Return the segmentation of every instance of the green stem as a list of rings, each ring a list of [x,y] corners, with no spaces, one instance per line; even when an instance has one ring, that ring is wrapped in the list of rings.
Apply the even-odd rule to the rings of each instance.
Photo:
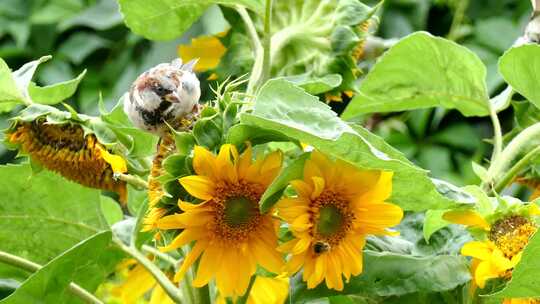
[[[204,286],[199,288],[194,288],[195,295],[194,293],[195,300],[195,303],[200,304],[211,304],[210,293],[209,286],[207,285]]]
[[[0,252],[0,262],[11,265],[29,272],[36,272],[43,267],[40,265],[20,257],[1,251]],[[71,282],[68,286],[69,291],[75,296],[79,298],[86,303],[93,304],[103,304],[103,302],[101,301],[92,294],[75,283]]]
[[[128,174],[118,173],[114,173],[114,178],[118,179],[134,186],[139,189],[147,189],[148,187],[148,182],[137,176]]]
[[[172,283],[169,279],[153,262],[148,259],[140,252],[136,248],[125,245],[122,241],[116,238],[112,238],[115,242],[123,251],[131,256],[149,272],[161,286],[170,298],[177,303],[182,303],[182,298],[180,290]]]
[[[540,147],[537,147],[529,152],[522,158],[508,171],[503,176],[500,180],[495,186],[493,190],[497,193],[500,193],[507,185],[511,184],[517,174],[528,164],[530,160],[540,152]]]
[[[254,95],[260,87],[270,78],[271,62],[271,29],[272,7],[272,0],[266,0],[265,14],[264,25],[264,34],[262,46],[262,55],[261,52],[256,54],[255,62],[252,70],[248,84],[247,91],[247,95]]]
[[[459,28],[461,25],[463,21],[465,14],[465,12],[469,4],[469,0],[462,0],[458,2],[453,18],[452,23],[447,38],[454,41],[460,38],[458,32]]]
[[[502,132],[500,122],[498,118],[497,114],[493,106],[490,102],[488,105],[489,107],[490,117],[492,122],[494,133],[494,148],[491,160],[491,164],[497,162],[498,158],[499,158],[502,151]]]
[[[242,19],[243,20],[246,27],[246,31],[248,35],[251,39],[253,49],[255,56],[262,51],[262,45],[252,20],[247,11],[244,7],[240,6],[236,6],[236,9]]]
[[[509,166],[521,151],[531,144],[535,139],[540,138],[540,123],[535,123],[537,124],[532,125],[525,129],[516,136],[507,146],[501,153],[497,160],[493,163],[490,166],[487,173],[487,184],[495,184],[501,175]]]
[[[175,259],[169,255],[162,252],[151,246],[146,245],[142,245],[141,249],[144,252],[155,256],[163,261],[164,261],[170,264],[175,267],[177,267],[178,266],[180,261],[179,261]]]
[[[236,304],[243,304],[247,303],[248,298],[256,278],[256,275],[253,275],[250,279],[250,281],[247,289],[245,293],[237,299]]]

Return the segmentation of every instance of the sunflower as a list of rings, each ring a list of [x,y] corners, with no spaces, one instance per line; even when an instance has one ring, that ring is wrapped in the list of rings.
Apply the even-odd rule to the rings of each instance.
[[[115,192],[119,194],[121,202],[126,202],[127,196],[126,183],[114,178],[114,173],[127,173],[127,163],[121,156],[110,153],[97,139],[94,134],[85,134],[83,128],[79,125],[74,123],[56,124],[50,124],[40,120],[30,122],[18,122],[8,133],[8,141],[19,146],[19,149],[49,170],[57,172],[66,178],[88,187],[96,188]]]
[[[283,304],[287,299],[289,284],[289,278],[284,276],[270,277],[257,276],[249,293],[246,304]],[[216,304],[226,304],[226,301],[224,297],[220,295],[216,300]]]
[[[280,170],[282,161],[281,152],[273,152],[265,158],[259,158],[252,163],[252,150],[249,146],[240,157],[235,146],[227,144],[222,146],[217,156],[200,146],[194,147],[193,168],[197,175],[186,176],[180,179],[180,183],[193,197],[203,200],[203,203],[195,204],[179,201],[179,208],[184,212],[164,217],[157,222],[158,229],[184,229],[168,246],[160,249],[164,251],[171,251],[195,240],[195,244],[174,278],[175,282],[181,280],[190,266],[202,255],[193,285],[197,287],[204,286],[215,276],[218,289],[225,296],[238,296],[244,293],[249,284],[250,278],[255,272],[258,264],[272,272],[279,272],[283,265],[282,257],[276,249],[277,245],[276,229],[278,224],[272,217],[271,213],[263,214],[259,213],[258,202],[262,194]]]
[[[121,284],[112,289],[112,294],[120,299],[122,304],[133,304],[138,303],[138,300],[142,298],[147,292],[151,291],[150,300],[147,304],[173,304],[175,303],[166,293],[153,277],[143,266],[139,264],[133,259],[128,259],[119,265],[118,272],[125,277],[125,281]]]
[[[291,185],[297,193],[296,197],[284,198],[277,203],[278,214],[288,223],[294,239],[282,245],[279,249],[292,255],[287,265],[287,272],[294,273],[304,266],[303,279],[307,282],[308,288],[313,288],[325,279],[327,288],[343,290],[342,275],[348,281],[352,275],[359,275],[362,271],[362,249],[365,244],[366,235],[396,235],[397,233],[385,229],[399,224],[403,216],[402,208],[384,201],[391,195],[392,176],[391,172],[361,170],[341,160],[332,161],[322,154],[315,151],[305,165],[303,179],[291,181]]]
[[[450,211],[444,214],[443,218],[453,223],[465,225],[474,228],[481,228],[487,236],[487,240],[467,242],[461,249],[461,255],[472,257],[471,268],[471,272],[473,276],[473,292],[477,287],[484,288],[488,279],[502,278],[507,280],[511,278],[512,270],[520,261],[522,252],[532,235],[537,231],[537,227],[529,217],[540,214],[540,210],[536,204],[529,204],[523,212],[518,212],[515,214],[507,214],[490,224],[487,219],[477,212],[473,210],[460,210]],[[532,299],[507,299],[503,302],[507,304],[512,303],[539,303]]]

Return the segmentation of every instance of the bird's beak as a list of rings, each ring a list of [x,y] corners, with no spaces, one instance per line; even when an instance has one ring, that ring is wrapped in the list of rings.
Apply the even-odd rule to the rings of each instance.
[[[169,94],[168,93],[165,97],[165,100],[171,103],[179,103],[180,101],[180,96],[176,93],[178,92],[173,92]]]
[[[199,60],[199,58],[196,58],[192,60],[183,65],[182,64],[181,70],[191,72],[193,72],[193,70],[195,66]]]

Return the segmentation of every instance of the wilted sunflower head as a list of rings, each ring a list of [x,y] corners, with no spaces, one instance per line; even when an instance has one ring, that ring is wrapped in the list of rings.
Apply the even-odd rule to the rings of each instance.
[[[178,206],[183,212],[161,218],[156,225],[160,229],[183,230],[176,238],[162,250],[169,251],[195,241],[194,247],[184,260],[183,264],[175,276],[175,281],[180,281],[191,265],[201,256],[197,276],[193,282],[194,287],[205,286],[214,276],[220,293],[225,296],[242,296],[249,284],[250,279],[259,265],[274,273],[280,272],[283,263],[281,256],[277,251],[276,222],[271,213],[263,214],[259,211],[258,203],[265,190],[281,169],[282,157],[280,151],[252,160],[252,150],[249,145],[241,156],[234,145],[226,144],[221,147],[219,153],[215,155],[204,147],[195,146],[193,158],[193,168],[196,174],[180,178],[180,183],[191,196],[203,202],[194,204],[180,201]]]
[[[287,267],[289,273],[295,273],[303,266],[303,279],[307,282],[308,288],[314,288],[325,279],[328,288],[343,290],[343,275],[347,281],[352,276],[362,273],[362,249],[367,235],[396,235],[397,233],[386,229],[399,224],[403,216],[402,208],[384,201],[390,197],[392,189],[392,172],[361,170],[341,160],[333,161],[316,150],[305,163],[303,180],[292,180],[291,184],[297,195],[280,200],[277,205],[278,213],[287,223],[295,238],[282,245],[279,250],[292,254]]]
[[[127,165],[124,158],[111,152],[83,122],[79,120],[70,119],[70,113],[62,112],[53,108],[41,107],[35,109],[31,109],[16,119],[6,133],[7,143],[47,169],[56,172],[68,179],[85,186],[118,193],[121,202],[126,202],[127,196],[126,183],[115,178],[114,173],[127,173]],[[43,111],[39,115],[35,115],[39,110]],[[50,114],[54,115],[54,120],[51,119]]]

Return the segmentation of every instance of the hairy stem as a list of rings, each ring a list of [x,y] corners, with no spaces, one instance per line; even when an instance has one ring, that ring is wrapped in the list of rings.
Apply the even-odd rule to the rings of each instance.
[[[149,272],[172,300],[176,303],[182,303],[182,298],[180,290],[176,287],[162,271],[151,261],[145,257],[145,255],[138,251],[136,248],[125,245],[122,241],[116,238],[113,238],[116,244],[126,253],[131,256]]]
[[[137,176],[128,174],[118,173],[114,173],[114,178],[124,181],[129,184],[134,186],[139,189],[147,189],[148,187],[148,182]]]
[[[507,171],[493,189],[496,193],[500,193],[505,187],[512,183],[514,179],[524,167],[528,164],[530,160],[540,152],[540,147],[537,147],[529,152],[522,158],[512,167]]]
[[[248,83],[247,94],[252,95],[270,78],[271,62],[271,29],[272,7],[272,0],[266,0],[265,12],[264,27],[264,35],[262,45],[262,54],[259,52],[256,56],[254,65],[251,73],[250,78]]]
[[[179,261],[175,259],[169,255],[160,251],[153,247],[148,245],[142,245],[141,250],[146,253],[153,255],[162,260],[170,264],[175,267],[177,267],[180,261]]]
[[[20,257],[1,251],[0,252],[0,262],[11,265],[30,272],[35,272],[41,269],[43,267],[40,265]],[[68,287],[69,291],[74,295],[86,303],[93,304],[103,304],[103,302],[101,301],[92,294],[75,283],[71,282]]]
[[[246,27],[246,31],[251,40],[252,44],[253,52],[254,50],[255,57],[257,57],[257,54],[262,51],[262,45],[259,37],[253,22],[246,9],[242,6],[236,6],[236,9],[238,13],[242,19]]]
[[[469,0],[460,0],[462,1],[458,1],[458,2],[453,18],[449,32],[447,38],[454,41],[460,38],[459,29],[463,21],[465,14],[465,12],[469,4]]]
[[[487,185],[496,184],[499,179],[501,175],[505,171],[520,152],[522,151],[534,141],[535,139],[540,137],[540,123],[535,123],[537,124],[532,125],[525,129],[516,136],[507,146],[501,153],[497,160],[491,164],[488,170],[487,175]]]
[[[492,122],[494,133],[494,146],[493,153],[491,159],[491,163],[493,163],[497,162],[498,158],[499,158],[502,151],[502,134],[500,122],[498,118],[497,114],[493,106],[490,102],[488,105],[489,107],[490,117]]]

